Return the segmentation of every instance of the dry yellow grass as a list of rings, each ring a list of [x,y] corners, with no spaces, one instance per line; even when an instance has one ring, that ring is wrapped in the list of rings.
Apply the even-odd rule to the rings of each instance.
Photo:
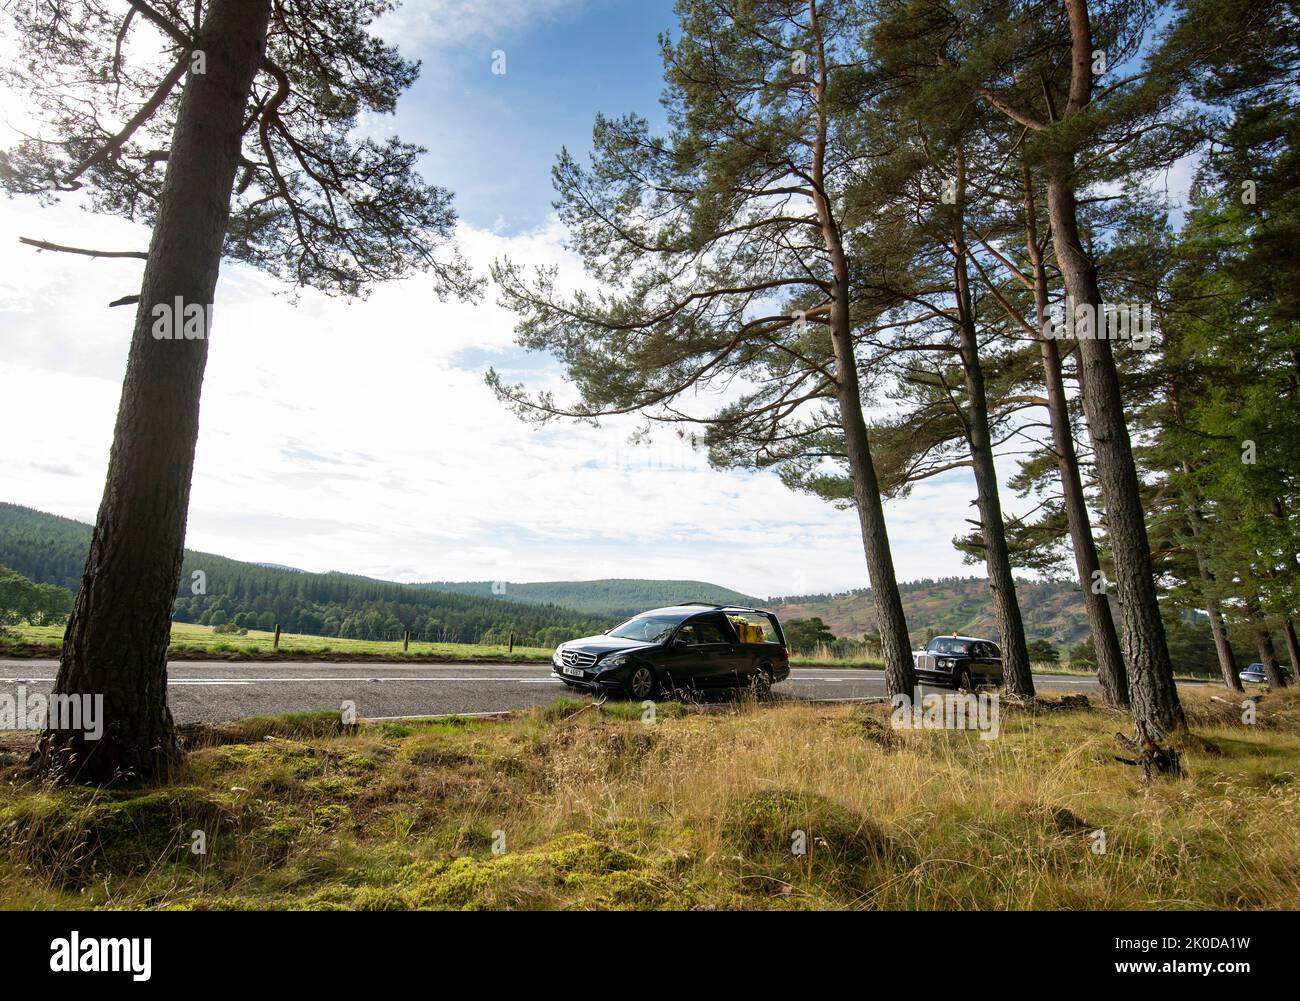
[[[706,714],[663,705],[653,726],[640,722],[637,706],[566,701],[498,723],[458,722],[366,727],[355,735],[320,736],[322,719],[251,722],[230,737],[255,740],[193,751],[177,783],[165,789],[112,794],[7,785],[0,806],[0,906],[658,908],[1277,908],[1300,903],[1300,698],[1282,693],[1261,699],[1257,724],[1244,726],[1234,703],[1212,701],[1212,691],[1184,691],[1195,737],[1184,746],[1185,779],[1149,784],[1138,769],[1119,763],[1113,733],[1128,722],[1099,707],[1004,711],[1000,738],[984,742],[973,733],[892,730],[887,706],[742,705]],[[208,831],[208,855],[189,854],[189,831]],[[806,854],[795,854],[799,831],[805,833]]]

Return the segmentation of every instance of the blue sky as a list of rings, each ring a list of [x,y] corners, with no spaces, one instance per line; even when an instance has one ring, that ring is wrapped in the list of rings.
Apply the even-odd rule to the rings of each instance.
[[[414,48],[402,44],[402,31],[385,24],[383,34],[422,62],[421,78],[402,100],[396,120],[398,133],[427,147],[426,176],[454,191],[459,212],[466,223],[511,235],[545,224],[554,194],[549,171],[562,146],[574,151],[589,149],[592,125],[598,111],[613,115],[633,111],[660,122],[661,65],[657,36],[676,24],[670,0],[539,0],[533,3],[504,0],[493,21],[478,29],[468,26],[456,28],[450,41],[439,42],[425,34]],[[394,20],[405,30],[408,15],[430,4],[417,2]],[[505,74],[493,74],[493,53],[505,53]]]

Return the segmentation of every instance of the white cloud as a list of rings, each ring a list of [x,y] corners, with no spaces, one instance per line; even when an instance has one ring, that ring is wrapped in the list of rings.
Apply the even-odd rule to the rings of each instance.
[[[535,23],[571,13],[584,5],[585,0],[408,0],[395,11],[384,16],[376,26],[376,32],[387,41],[401,44],[405,51],[456,44],[481,39],[490,40],[504,32],[516,32]]]
[[[865,585],[866,575],[855,515],[785,489],[773,475],[718,472],[669,433],[652,448],[635,448],[625,441],[630,421],[539,429],[523,424],[496,401],[482,380],[482,363],[456,368],[458,355],[513,351],[513,317],[489,296],[479,305],[437,302],[424,275],[378,289],[367,302],[345,303],[307,292],[295,307],[261,273],[226,263],[219,285],[203,402],[187,544],[193,549],[317,570],[333,569],[399,579],[563,579],[627,576],[704,578],[761,595]],[[8,430],[0,467],[3,499],[92,521],[101,492],[134,311],[105,304],[136,287],[140,264],[41,253],[8,241],[0,245],[0,306],[5,363],[0,422]],[[973,487],[961,477],[922,485],[911,498],[887,506],[901,579],[966,572],[948,541],[962,531]],[[2,231],[115,249],[147,245],[143,230],[63,206],[47,209],[10,201],[0,207]],[[515,238],[465,227],[461,246],[478,269],[503,253],[527,265],[561,263],[575,278],[581,271],[562,249],[562,230],[556,222]],[[559,372],[541,366],[526,378],[559,383]]]

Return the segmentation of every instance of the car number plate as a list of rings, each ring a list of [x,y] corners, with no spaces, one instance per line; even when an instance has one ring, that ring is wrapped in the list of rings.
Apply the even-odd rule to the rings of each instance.
[[[567,666],[562,667],[563,674],[581,678],[584,674],[583,670],[579,668]]]

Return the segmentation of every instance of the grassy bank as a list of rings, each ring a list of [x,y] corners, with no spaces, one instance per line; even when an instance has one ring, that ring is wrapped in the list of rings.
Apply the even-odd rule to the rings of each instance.
[[[646,726],[634,704],[564,701],[496,722],[457,720],[403,725],[377,724],[340,734],[336,714],[248,720],[208,734],[171,787],[119,793],[45,789],[21,782],[11,767],[0,785],[0,907],[155,908],[1250,908],[1295,907],[1300,895],[1300,699],[1282,694],[1261,697],[1256,725],[1242,725],[1237,707],[1190,688],[1183,694],[1197,737],[1185,749],[1186,779],[1153,784],[1113,757],[1125,719],[1075,698],[1029,711],[1004,707],[1001,736],[987,742],[968,732],[893,730],[886,706],[747,705],[710,713],[661,704],[655,724]],[[190,852],[194,830],[206,832],[207,854]],[[790,851],[796,830],[807,833],[807,855]],[[1105,854],[1094,852],[1098,831],[1105,831]]]
[[[389,642],[282,633],[277,652],[272,632],[250,630],[244,635],[215,633],[211,627],[173,622],[169,655],[172,659],[271,660],[408,660],[420,662],[492,662],[549,663],[552,650],[515,645],[513,652],[509,652],[507,645],[410,642],[409,651],[403,652],[401,641]],[[57,657],[61,651],[64,626],[9,626],[10,639],[0,639],[0,655]]]

